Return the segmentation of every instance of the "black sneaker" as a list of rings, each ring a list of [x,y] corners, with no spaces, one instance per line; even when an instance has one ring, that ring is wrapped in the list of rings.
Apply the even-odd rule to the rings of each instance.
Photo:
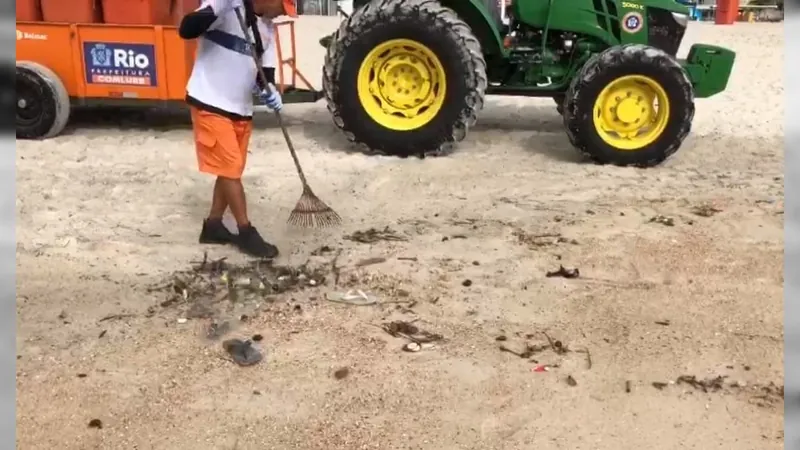
[[[277,257],[279,253],[278,249],[273,245],[266,242],[259,234],[255,227],[251,226],[239,228],[239,233],[235,241],[236,246],[243,252],[254,257],[271,259]]]
[[[228,244],[233,243],[235,239],[235,235],[228,230],[223,223],[222,220],[213,220],[205,219],[199,239],[200,244]]]

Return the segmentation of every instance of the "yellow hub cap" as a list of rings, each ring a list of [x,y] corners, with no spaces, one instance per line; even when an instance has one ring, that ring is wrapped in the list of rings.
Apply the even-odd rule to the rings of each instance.
[[[397,131],[408,131],[420,128],[430,122],[440,111],[444,102],[446,90],[445,70],[437,56],[427,47],[415,41],[406,39],[394,39],[383,43],[374,48],[365,58],[358,72],[357,89],[360,102],[367,114],[376,122],[382,126]]]
[[[618,78],[607,85],[596,99],[593,112],[594,122],[597,133],[607,144],[621,150],[637,150],[651,144],[659,138],[666,128],[669,118],[669,100],[665,91],[659,83],[651,78],[640,75],[631,75]]]

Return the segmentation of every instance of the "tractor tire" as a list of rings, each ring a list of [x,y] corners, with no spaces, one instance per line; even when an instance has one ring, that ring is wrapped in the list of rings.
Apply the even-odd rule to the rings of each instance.
[[[561,115],[563,116],[564,110],[565,95],[564,94],[561,94],[554,96],[553,99],[556,105],[557,112]]]
[[[658,49],[638,44],[628,44],[610,48],[590,58],[574,78],[566,94],[563,118],[568,136],[572,144],[587,157],[599,164],[612,164],[622,166],[651,167],[660,164],[677,151],[690,131],[695,109],[693,88],[687,75],[675,58]],[[606,110],[617,127],[637,126],[641,119],[652,128],[638,141],[626,141],[618,132],[616,137],[609,137],[608,132],[600,133],[598,121],[605,121]],[[633,119],[641,107],[642,115],[647,108],[655,117]],[[616,105],[601,103],[607,88],[609,100],[613,91]],[[658,113],[653,106],[653,98],[659,100]],[[619,109],[624,110],[624,115],[629,121],[619,117]],[[631,134],[628,127],[621,134]],[[614,90],[610,90],[616,86],[626,86]],[[650,96],[648,107],[646,96]],[[669,107],[664,108],[662,101]]]
[[[487,85],[486,66],[480,44],[467,24],[452,10],[433,0],[375,0],[357,9],[340,26],[327,49],[323,75],[323,91],[334,123],[350,141],[367,148],[372,153],[404,157],[413,156],[424,157],[444,154],[465,137],[469,128],[476,123],[478,113],[483,107]],[[431,57],[407,57],[423,66],[420,70],[432,68],[435,78],[427,78],[427,88],[423,95],[438,106],[422,106],[415,110],[420,116],[429,113],[419,124],[398,126],[386,125],[397,117],[405,124],[411,123],[405,112],[386,112],[393,107],[386,79],[380,78],[390,65],[384,63],[379,70],[366,64],[376,48],[393,42],[407,42],[411,47],[398,44],[397,68],[407,60],[403,49],[425,49]],[[378,57],[386,57],[396,50],[392,49],[378,53]],[[364,82],[369,88],[369,93],[365,92]],[[358,90],[360,74],[362,89]],[[424,91],[421,85],[415,93]],[[380,89],[380,95],[371,92]],[[405,109],[413,106],[404,104]]]
[[[45,66],[29,61],[19,61],[16,65],[16,138],[21,139],[45,139],[53,137],[62,132],[68,121],[70,114],[70,99],[65,87],[57,75]]]

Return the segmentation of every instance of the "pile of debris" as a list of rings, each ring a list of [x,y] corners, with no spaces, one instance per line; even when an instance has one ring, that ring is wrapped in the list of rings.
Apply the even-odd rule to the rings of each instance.
[[[325,283],[326,270],[322,268],[310,269],[306,265],[295,267],[273,265],[271,261],[253,261],[241,264],[229,264],[225,258],[210,261],[205,253],[203,260],[193,264],[190,269],[172,274],[166,282],[151,288],[149,292],[164,292],[167,298],[160,302],[161,308],[186,308],[186,318],[209,318],[215,316],[214,312],[218,305],[227,300],[229,304],[248,303],[263,303],[275,301],[277,295],[320,286]]]

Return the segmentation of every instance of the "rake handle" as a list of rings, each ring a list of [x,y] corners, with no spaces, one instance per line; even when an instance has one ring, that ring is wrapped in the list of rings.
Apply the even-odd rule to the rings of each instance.
[[[256,66],[259,78],[267,91],[269,92],[271,89],[258,57],[255,45],[251,40],[245,19],[239,7],[235,7],[234,11],[240,24],[243,34],[251,51],[251,55]],[[309,188],[308,184],[290,136],[279,111],[274,111],[276,118],[286,142],[304,190]]]

